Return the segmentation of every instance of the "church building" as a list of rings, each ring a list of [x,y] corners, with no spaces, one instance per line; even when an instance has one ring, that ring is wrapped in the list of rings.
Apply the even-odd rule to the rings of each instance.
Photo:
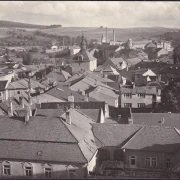
[[[86,47],[86,42],[84,37],[82,34],[81,46],[81,50],[76,54],[74,56],[71,62],[72,68],[77,72],[91,70],[89,71],[94,71],[97,67],[97,59],[91,55]]]

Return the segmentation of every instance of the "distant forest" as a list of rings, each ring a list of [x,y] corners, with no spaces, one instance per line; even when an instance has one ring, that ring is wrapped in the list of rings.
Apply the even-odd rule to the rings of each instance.
[[[0,27],[13,28],[25,28],[38,29],[53,28],[62,27],[62,25],[50,25],[46,26],[44,25],[40,25],[32,24],[24,23],[9,21],[5,21],[1,20],[0,23]]]

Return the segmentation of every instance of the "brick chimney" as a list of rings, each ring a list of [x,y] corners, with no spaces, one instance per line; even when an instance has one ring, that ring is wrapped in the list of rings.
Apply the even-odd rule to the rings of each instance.
[[[71,120],[70,111],[66,111],[66,121],[70,126],[71,124]]]
[[[8,109],[8,116],[12,117],[13,115],[13,105],[11,99],[10,101],[10,107]]]
[[[25,107],[24,102],[24,98],[25,97],[21,96],[19,98],[19,103],[23,109]]]
[[[74,97],[71,92],[71,96],[68,96],[68,101],[70,102],[74,102]]]
[[[128,117],[128,124],[132,124],[131,125],[133,124],[133,120],[131,108],[130,109],[130,117]]]
[[[105,118],[104,113],[102,107],[100,110],[100,123],[104,123]]]
[[[84,101],[88,102],[89,100],[88,96],[85,94],[84,99]]]

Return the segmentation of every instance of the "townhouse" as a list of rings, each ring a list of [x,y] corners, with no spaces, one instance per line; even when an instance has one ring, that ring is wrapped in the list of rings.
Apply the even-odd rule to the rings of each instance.
[[[175,168],[174,167],[174,160],[170,158],[175,156],[179,148],[180,136],[176,128],[161,126],[132,125],[112,124],[93,124],[93,131],[96,138],[100,141],[101,147],[99,148],[97,156],[99,161],[98,162],[99,169],[97,170],[96,174],[100,174],[106,176],[124,178],[122,177],[149,178],[167,178],[172,176],[171,169]]]
[[[98,147],[95,142],[96,141],[91,130],[91,123],[95,123],[89,118],[80,113],[74,112],[77,110],[69,110],[63,114],[60,118],[35,117],[31,117],[28,110],[27,113],[23,119],[4,117],[0,118],[1,129],[0,138],[1,147],[0,152],[0,172],[0,178],[49,178],[82,178],[87,177],[88,173],[94,169],[96,160],[96,155]]]
[[[153,108],[157,105],[155,104],[160,101],[160,91],[158,91],[157,87],[149,86],[145,86],[137,87],[133,86],[133,88],[128,88],[122,87],[121,90],[120,95],[121,93],[121,107],[124,108]]]

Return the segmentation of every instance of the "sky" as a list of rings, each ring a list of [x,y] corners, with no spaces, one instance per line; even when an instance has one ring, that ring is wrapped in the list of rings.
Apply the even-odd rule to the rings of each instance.
[[[0,14],[0,19],[34,24],[50,25],[51,24],[60,24],[64,27],[100,27],[100,26],[116,28],[141,27],[161,27],[178,28],[180,27],[180,23],[179,19],[180,15],[180,2],[176,1],[172,2],[154,2],[146,1],[148,2],[138,1],[133,2],[129,1],[128,2],[124,1],[113,1],[69,1],[1,1],[0,4],[1,9]]]

